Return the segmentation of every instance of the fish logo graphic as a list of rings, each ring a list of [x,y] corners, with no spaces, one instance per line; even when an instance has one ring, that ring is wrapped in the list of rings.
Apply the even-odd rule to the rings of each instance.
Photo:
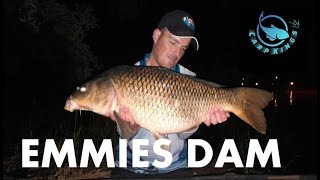
[[[279,40],[283,40],[289,38],[289,35],[287,31],[283,29],[277,27],[272,24],[270,28],[266,27],[261,24],[261,20],[263,17],[263,11],[262,11],[259,18],[259,25],[260,27],[266,35],[266,39],[267,38],[271,41],[273,41],[277,39]]]
[[[289,38],[290,37],[288,31],[289,30],[287,24],[280,16],[274,15],[270,15],[264,16],[264,12],[262,11],[259,17],[259,22],[256,29],[257,35],[259,40],[266,46],[271,47],[275,47],[280,45],[285,42],[285,40]],[[266,22],[271,22],[275,23],[276,22],[279,24],[277,28],[274,24],[270,24],[269,27],[266,25],[262,25],[265,20],[269,20]],[[279,27],[282,23],[283,27],[284,28],[279,28]]]
[[[300,21],[295,19],[288,22],[288,24],[286,22],[284,19],[277,15],[270,15],[264,16],[264,11],[262,11],[259,16],[257,26],[256,24],[256,29],[249,29],[249,34],[250,40],[256,49],[263,53],[267,53],[273,55],[279,54],[285,52],[292,46],[296,39],[298,34],[298,29],[300,25]],[[287,25],[291,25],[289,30],[289,26]]]

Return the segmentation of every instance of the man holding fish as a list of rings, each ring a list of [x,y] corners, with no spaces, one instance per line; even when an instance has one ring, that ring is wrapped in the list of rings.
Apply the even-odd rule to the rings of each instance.
[[[136,63],[137,66],[158,66],[167,68],[179,73],[195,76],[196,74],[179,64],[178,63],[183,56],[185,52],[191,44],[196,51],[200,48],[197,40],[194,36],[195,28],[194,22],[190,14],[181,10],[176,10],[167,13],[162,18],[157,28],[153,32],[152,36],[154,44],[151,53],[145,55],[144,59]],[[142,157],[142,160],[150,162],[150,167],[152,162],[157,158],[160,162],[164,158],[158,155],[153,152],[153,145],[156,139],[163,138],[169,139],[171,142],[169,151],[170,151],[173,157],[173,161],[171,165],[164,169],[158,169],[155,167],[142,169],[140,168],[128,167],[129,170],[139,173],[166,173],[178,169],[187,167],[187,146],[186,139],[196,132],[198,127],[189,130],[179,134],[169,134],[164,137],[154,137],[151,131],[137,125],[126,107],[120,106],[119,111],[119,116],[131,124],[132,128],[137,131],[133,138],[138,139],[148,139],[150,144],[142,148],[148,150],[148,157]],[[207,118],[204,122],[207,126],[224,122],[230,115],[221,108],[217,107],[210,110],[207,115]],[[128,162],[131,161],[130,157],[132,157],[132,141],[130,141],[128,151]],[[118,131],[121,136],[121,131],[118,125]],[[116,119],[113,115],[112,119]]]
[[[205,123],[207,126],[224,122],[229,117],[231,112],[262,134],[266,133],[267,125],[263,110],[272,99],[272,93],[261,89],[246,87],[224,88],[220,85],[211,82],[196,78],[193,72],[178,64],[190,44],[198,51],[199,45],[194,35],[194,23],[190,14],[180,10],[175,10],[164,15],[152,36],[154,44],[151,53],[146,55],[144,59],[136,63],[136,66],[118,66],[110,69],[79,87],[68,98],[65,105],[65,109],[71,112],[75,110],[84,110],[91,111],[110,118],[117,123],[117,129],[121,138],[128,140],[126,169],[136,173],[146,174],[167,173],[178,169],[187,168],[188,160],[187,140],[198,128],[201,123]],[[169,140],[170,144],[161,146],[162,149],[170,152],[172,156],[172,163],[168,166],[161,168],[153,166],[154,161],[163,162],[165,158],[154,151],[154,145],[158,139]],[[141,150],[148,153],[140,156],[141,160],[148,163],[148,167],[133,167],[134,158],[132,151],[137,144],[133,144],[134,140],[148,139],[148,144],[140,146]],[[116,165],[120,168],[119,157],[119,145],[117,151],[117,160]]]

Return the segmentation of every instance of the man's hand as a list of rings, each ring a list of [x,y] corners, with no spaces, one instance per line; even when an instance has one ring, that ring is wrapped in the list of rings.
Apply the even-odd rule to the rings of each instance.
[[[216,125],[216,124],[224,122],[230,117],[230,115],[227,111],[226,113],[222,108],[214,108],[210,110],[209,111],[207,115],[206,120],[203,122],[208,126],[210,126],[212,124]]]
[[[134,125],[135,123],[135,122],[131,114],[130,113],[128,108],[124,106],[120,105],[119,108],[119,113],[116,115],[113,113],[110,114],[110,118],[114,121],[116,121],[117,116],[122,120],[126,121],[127,122],[131,124],[129,125]]]
[[[135,122],[130,112],[129,113],[129,109],[123,106],[120,106],[119,109],[119,114],[120,118],[124,120],[132,125],[136,124],[135,123]]]

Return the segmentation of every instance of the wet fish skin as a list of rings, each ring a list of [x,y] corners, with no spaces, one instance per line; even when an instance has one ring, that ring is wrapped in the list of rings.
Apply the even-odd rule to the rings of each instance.
[[[198,126],[205,120],[209,110],[214,107],[220,107],[227,112],[231,112],[235,114],[262,134],[266,134],[266,121],[262,109],[265,108],[272,99],[272,93],[261,89],[244,87],[230,88],[222,88],[212,83],[190,76],[177,73],[165,68],[159,67],[117,66],[107,71],[88,82],[83,85],[70,96],[66,102],[65,109],[72,112],[74,110],[88,110],[109,117],[111,113],[118,113],[120,105],[127,107],[134,120],[138,125],[147,129],[156,134],[166,134],[183,132]]]

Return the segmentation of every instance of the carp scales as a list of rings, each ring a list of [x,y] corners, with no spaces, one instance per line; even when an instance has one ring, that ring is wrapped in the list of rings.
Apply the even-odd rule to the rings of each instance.
[[[273,98],[272,93],[262,89],[247,87],[224,88],[214,83],[191,76],[178,73],[166,68],[161,67],[117,66],[106,71],[80,86],[68,97],[64,108],[71,112],[75,110],[82,110],[91,111],[110,118],[111,113],[118,114],[120,105],[126,107],[133,118],[136,124],[151,131],[153,134],[167,134],[184,132],[197,127],[205,120],[209,110],[215,107],[221,107],[224,111],[233,113],[259,132],[265,135],[267,127],[263,110]],[[117,121],[118,125],[123,123]]]

